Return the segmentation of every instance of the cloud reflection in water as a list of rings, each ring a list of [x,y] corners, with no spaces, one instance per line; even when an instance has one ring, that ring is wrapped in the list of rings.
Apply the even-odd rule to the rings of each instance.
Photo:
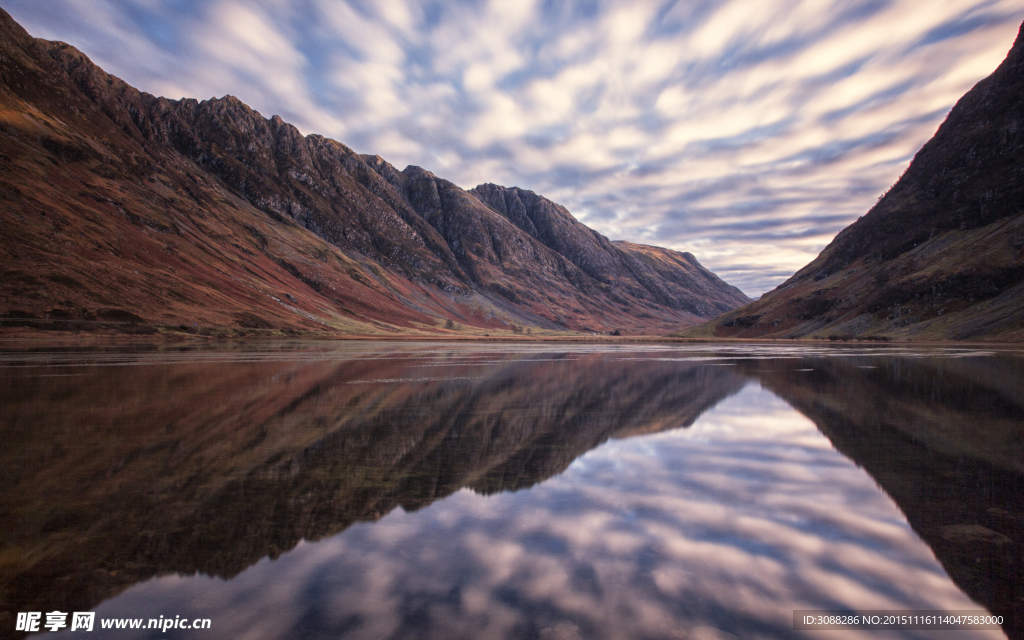
[[[792,629],[792,609],[979,609],[955,586],[897,508],[868,474],[834,450],[814,424],[753,382],[685,429],[609,442],[577,459],[564,473],[528,490],[481,497],[466,488],[415,513],[397,509],[376,523],[357,523],[337,536],[314,543],[303,543],[274,561],[264,559],[230,581],[205,577],[164,576],[140,584],[97,607],[98,617],[181,615],[211,618],[219,636],[241,638],[329,637],[546,638],[703,638],[814,637]],[[927,637],[918,632],[869,632],[862,637]],[[1005,637],[991,630],[954,637]],[[859,637],[844,630],[842,638]]]

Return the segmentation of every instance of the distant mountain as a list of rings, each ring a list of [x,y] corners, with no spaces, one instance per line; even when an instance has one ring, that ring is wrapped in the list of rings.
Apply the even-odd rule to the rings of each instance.
[[[680,335],[752,338],[767,337],[931,339],[1024,340],[1024,37],[1019,35],[1007,58],[991,76],[980,82],[957,103],[934,137],[920,150],[902,177],[866,215],[842,231],[814,261],[763,298]]]
[[[277,116],[268,120],[235,98],[173,101],[143,93],[98,68],[83,53],[66,44],[33,39],[0,9],[0,253],[4,271],[0,286],[0,326],[13,324],[87,328],[115,323],[152,331],[152,326],[198,332],[203,327],[234,327],[246,330],[328,330],[358,333],[423,329],[438,330],[446,323],[509,331],[514,325],[573,330],[665,330],[715,316],[750,300],[701,266],[690,254],[611,241],[576,221],[565,208],[528,191],[483,184],[469,192],[416,166],[399,171],[379,157],[359,155],[340,143],[317,135],[304,136]]]

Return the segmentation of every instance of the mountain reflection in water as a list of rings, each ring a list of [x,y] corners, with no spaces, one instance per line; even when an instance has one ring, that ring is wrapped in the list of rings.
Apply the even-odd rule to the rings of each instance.
[[[0,372],[1,516],[0,628],[13,629],[14,611],[97,611],[99,617],[209,616],[219,637],[542,637],[806,637],[791,629],[793,608],[977,609],[1021,616],[1024,371],[1018,358],[1004,354],[870,350],[637,347],[455,347],[364,345],[249,351],[3,354]],[[870,637],[927,637],[928,632],[870,633]],[[947,637],[1002,637],[991,630]]]

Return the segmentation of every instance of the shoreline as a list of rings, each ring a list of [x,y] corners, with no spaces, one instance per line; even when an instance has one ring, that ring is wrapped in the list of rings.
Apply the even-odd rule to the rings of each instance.
[[[405,343],[422,342],[500,344],[558,343],[577,344],[631,344],[782,345],[881,346],[943,346],[1024,348],[1023,342],[881,340],[875,339],[849,340],[766,338],[759,339],[739,338],[687,338],[650,335],[543,335],[535,336],[513,335],[457,335],[433,333],[413,334],[340,334],[332,332],[272,332],[219,328],[208,333],[162,332],[158,330],[144,334],[110,330],[88,331],[71,331],[55,329],[12,328],[0,328],[0,353],[12,346],[99,347],[136,346],[197,346],[219,344],[243,344],[301,342],[388,342]]]

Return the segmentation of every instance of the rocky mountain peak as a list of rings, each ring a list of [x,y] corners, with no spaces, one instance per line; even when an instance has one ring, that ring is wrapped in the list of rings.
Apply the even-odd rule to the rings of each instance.
[[[478,327],[531,326],[550,329],[637,330],[691,323],[747,301],[739,291],[682,259],[654,268],[634,249],[616,246],[578,221],[563,207],[530,191],[485,184],[469,192],[419,166],[398,170],[378,155],[359,155],[338,141],[302,133],[278,115],[266,118],[236,97],[172,100],[143,93],[102,70],[72,46],[32,39],[0,10],[0,105],[8,114],[39,113],[31,121],[15,116],[0,122],[0,193],[32,194],[4,204],[6,263],[11,271],[29,274],[47,266],[97,284],[92,287],[61,287],[58,307],[40,292],[43,285],[10,282],[0,290],[0,312],[42,317],[55,309],[70,318],[87,318],[123,296],[109,289],[132,292],[116,308],[159,325],[199,317],[217,326],[272,327],[386,327],[390,330],[443,325],[445,319]],[[59,252],[35,222],[57,211],[62,232],[91,239],[89,252]],[[116,271],[139,275],[118,284],[108,276]],[[120,246],[122,236],[145,250]]]

